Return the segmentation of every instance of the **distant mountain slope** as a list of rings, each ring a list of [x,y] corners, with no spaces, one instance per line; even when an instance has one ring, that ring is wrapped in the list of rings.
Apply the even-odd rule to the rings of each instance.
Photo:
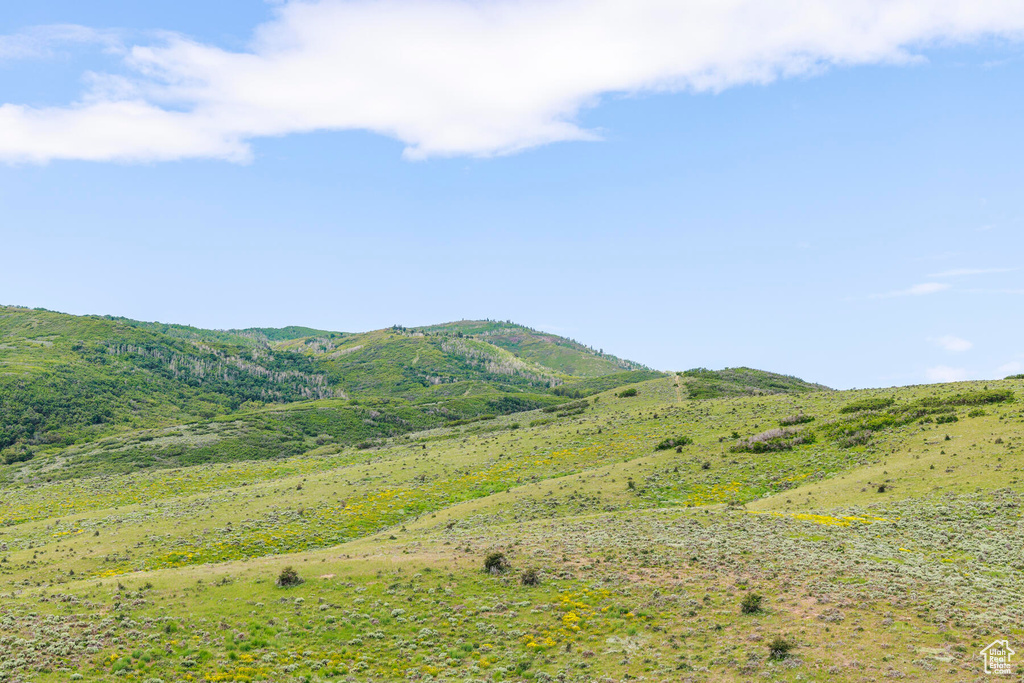
[[[472,320],[447,323],[417,329],[426,332],[460,333],[482,340],[511,352],[521,358],[565,374],[580,377],[596,377],[621,372],[625,370],[648,370],[643,365],[608,354],[563,337],[543,332],[509,322]]]
[[[432,387],[470,381],[485,381],[502,391],[547,390],[563,382],[568,376],[539,364],[525,360],[506,350],[478,339],[437,332],[426,334],[394,328],[359,334],[348,335],[338,341],[318,337],[289,342],[284,348],[312,353],[321,366],[354,394],[362,392],[401,396],[412,400]]]
[[[470,320],[409,330],[400,326],[361,333],[334,332],[305,327],[214,330],[104,316],[76,316],[38,309],[0,306],[0,462],[24,462],[43,450],[92,442],[111,434],[190,424],[233,423],[216,449],[186,456],[144,444],[120,457],[121,471],[158,464],[273,458],[303,452],[323,441],[354,444],[437,427],[552,406],[623,386],[665,377],[660,373],[564,338],[509,323]],[[796,393],[826,389],[795,378],[744,368],[719,371],[692,370],[677,378],[692,398],[774,393]]]
[[[392,328],[362,333],[341,333],[302,327],[215,330],[105,316],[76,316],[39,309],[0,306],[0,459],[11,455],[2,450],[19,444],[18,459],[34,447],[75,443],[116,429],[141,428],[215,418],[268,405],[323,399],[352,399],[352,406],[336,401],[323,408],[338,414],[332,425],[354,424],[350,419],[368,409],[373,415],[358,417],[372,428],[329,429],[331,436],[342,440],[390,435],[470,418],[521,411],[565,401],[555,390],[595,375],[609,376],[605,370],[637,365],[597,353],[571,341],[531,331],[516,337],[509,331],[528,329],[502,324],[499,335],[469,335],[453,326],[437,326],[425,331]],[[499,330],[493,326],[472,328],[477,333]],[[622,384],[638,380],[626,372]],[[556,368],[534,359],[545,358]]]
[[[217,335],[187,335],[179,325],[169,333],[154,331],[156,325],[99,316],[74,316],[46,311],[0,306],[0,449],[19,441],[30,443],[70,442],[86,434],[99,432],[114,425],[127,426],[210,417],[239,409],[245,402],[284,402],[345,396],[345,391],[306,355],[274,352],[266,345],[233,343],[230,336],[219,342]]]

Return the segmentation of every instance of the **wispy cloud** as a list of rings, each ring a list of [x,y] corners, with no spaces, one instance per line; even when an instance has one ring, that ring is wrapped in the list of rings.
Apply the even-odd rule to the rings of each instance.
[[[0,62],[19,60],[48,58],[54,56],[60,47],[75,45],[97,45],[111,49],[121,44],[117,32],[100,30],[78,25],[67,24],[32,27],[15,34],[0,35]]]
[[[1024,369],[1024,364],[1017,361],[1012,361],[1001,366],[997,369],[997,373],[1001,376],[1003,376],[1021,373]]]
[[[891,291],[883,294],[875,294],[870,298],[890,298],[910,296],[923,296],[938,293],[950,289],[950,285],[946,283],[930,282],[913,285],[907,289]]]
[[[929,368],[925,371],[926,380],[930,383],[937,383],[954,382],[966,380],[968,376],[966,369],[962,368],[955,368],[942,365]]]
[[[946,335],[935,338],[929,338],[930,342],[949,352],[965,352],[973,348],[973,343],[967,340],[951,335]]]
[[[147,161],[203,157],[242,161],[252,158],[252,139],[321,130],[367,130],[403,141],[407,157],[504,154],[558,141],[597,140],[600,134],[579,126],[578,114],[611,93],[714,92],[746,84],[767,84],[781,78],[822,73],[832,66],[915,63],[915,48],[969,42],[998,36],[1017,41],[1024,33],[1024,3],[1001,0],[724,0],[720,2],[680,2],[676,0],[494,0],[486,3],[457,0],[296,0],[278,3],[274,19],[258,28],[247,51],[235,52],[174,35],[158,44],[133,46],[124,54],[132,82],[110,89],[109,78],[68,106],[36,108],[9,102],[0,107],[0,161],[41,163],[56,159]],[[10,54],[26,51],[8,38]]]
[[[1012,272],[1018,269],[1008,268],[965,268],[961,269],[954,269],[928,275],[927,277],[934,278],[941,278],[958,277],[989,274],[994,274]]]
[[[964,289],[963,292],[978,294],[997,294],[1020,295],[1024,295],[1024,289],[1005,288],[1001,289],[991,289],[973,288],[971,289]]]

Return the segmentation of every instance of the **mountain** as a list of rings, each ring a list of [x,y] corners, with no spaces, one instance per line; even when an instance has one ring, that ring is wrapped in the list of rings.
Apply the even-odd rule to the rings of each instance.
[[[324,428],[331,438],[354,442],[464,420],[539,408],[568,400],[565,388],[614,372],[616,386],[661,376],[635,363],[597,352],[573,341],[510,324],[473,320],[408,330],[400,326],[363,333],[336,332],[303,327],[214,330],[106,316],[76,316],[39,309],[0,306],[0,451],[6,458],[28,459],[38,448],[69,445],[120,429],[138,429],[249,414],[312,401],[335,416],[334,426]]]
[[[634,370],[649,370],[644,366],[594,349],[573,340],[514,324],[509,321],[464,321],[466,320],[421,328],[426,333],[454,333],[473,337],[509,351],[518,357],[528,360],[570,376],[587,378]]]

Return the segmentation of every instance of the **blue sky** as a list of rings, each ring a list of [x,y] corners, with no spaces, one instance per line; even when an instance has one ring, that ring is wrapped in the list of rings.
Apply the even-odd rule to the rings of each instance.
[[[1021,205],[1024,99],[1024,51],[1017,17],[979,17],[980,29],[946,35],[927,26],[906,26],[880,58],[869,34],[853,36],[869,47],[836,55],[823,46],[809,67],[785,43],[739,58],[720,46],[703,47],[701,70],[674,58],[654,66],[637,61],[620,80],[590,77],[617,68],[594,56],[558,73],[557,90],[510,61],[502,70],[441,77],[420,87],[385,67],[373,72],[377,51],[357,65],[311,49],[296,66],[315,90],[287,92],[296,108],[282,113],[271,104],[223,104],[234,82],[260,83],[267,70],[233,66],[236,55],[275,52],[252,41],[254,27],[307,21],[285,2],[41,2],[5,9],[0,23],[0,101],[0,156],[1,301],[77,313],[105,313],[209,327],[304,325],[349,331],[468,318],[509,319],[564,335],[661,369],[749,365],[846,388],[998,376],[1024,371],[1024,210]],[[97,101],[141,103],[157,116],[145,140],[124,137],[118,113],[95,129],[82,111]],[[135,46],[158,47],[146,65],[167,69],[200,46],[225,73],[140,74]],[[351,100],[302,99],[321,86],[329,93],[345,72],[374,74],[374,86]],[[346,26],[372,15],[379,30],[403,35],[405,17],[375,15],[375,2],[339,3]],[[472,32],[475,23],[448,15],[445,3],[423,0],[418,20]],[[237,119],[260,119],[243,130],[198,116],[214,103]],[[426,46],[386,53],[398,65],[419,60]],[[510,43],[527,53],[533,17]],[[733,17],[702,18],[731,35]],[[483,91],[488,107],[458,104]],[[647,40],[643,22],[622,42]],[[988,21],[1017,28],[1016,34],[983,28]],[[221,126],[208,136],[205,120]]]

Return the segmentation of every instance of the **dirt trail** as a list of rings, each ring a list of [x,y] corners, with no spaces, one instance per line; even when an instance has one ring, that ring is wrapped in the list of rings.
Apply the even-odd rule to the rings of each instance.
[[[681,390],[681,381],[678,375],[674,379],[674,386],[676,394],[677,402],[681,404],[683,400]]]

